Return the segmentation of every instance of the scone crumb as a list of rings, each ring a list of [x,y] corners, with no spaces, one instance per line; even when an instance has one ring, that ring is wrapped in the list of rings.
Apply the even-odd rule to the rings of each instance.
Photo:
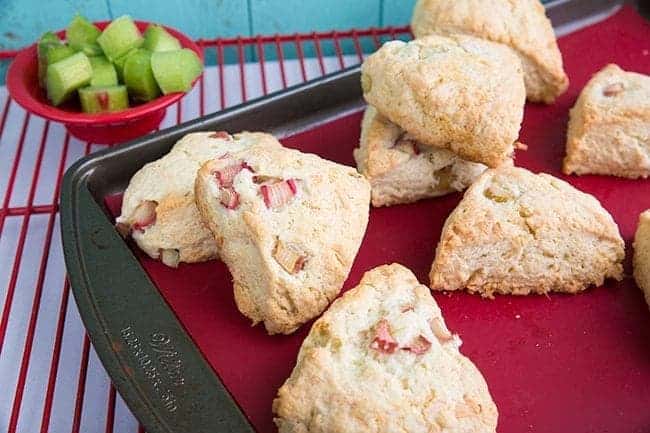
[[[291,274],[295,274],[302,270],[306,262],[306,256],[300,253],[295,246],[285,243],[278,239],[273,252],[273,257],[284,270]]]
[[[422,335],[417,336],[410,344],[402,349],[412,352],[413,354],[420,355],[426,353],[431,347],[431,342],[425,337]]]
[[[453,340],[453,336],[447,328],[443,324],[440,318],[436,317],[430,321],[430,325],[433,332],[436,337],[442,343]]]
[[[604,96],[609,97],[615,96],[622,92],[624,90],[624,86],[622,82],[618,82],[610,84],[604,88],[603,92]]]
[[[229,134],[225,131],[216,131],[208,137],[218,139],[231,140],[232,138],[230,134]]]
[[[160,253],[161,261],[166,265],[170,267],[174,268],[178,267],[180,261],[180,257],[178,249],[169,248],[167,249],[161,249]]]

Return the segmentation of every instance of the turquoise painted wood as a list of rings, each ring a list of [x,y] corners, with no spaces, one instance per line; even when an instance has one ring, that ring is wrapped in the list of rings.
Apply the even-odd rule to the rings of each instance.
[[[251,0],[252,28],[254,34],[268,34],[319,31],[337,29],[347,29],[355,27],[364,27],[377,26],[380,22],[381,13],[380,0],[358,0],[341,2],[337,1],[291,0]]]
[[[382,26],[409,24],[415,2],[415,0],[384,0],[382,18]]]
[[[251,34],[249,11],[247,0],[187,0],[169,1],[133,0],[109,0],[110,10],[114,18],[126,14],[149,21],[159,22],[174,27],[195,38],[210,38],[243,35]]]
[[[48,30],[55,30],[66,27],[72,16],[78,12],[93,20],[102,20],[110,17],[108,4],[104,1],[96,0],[74,0],[70,1],[56,0],[0,0],[0,50],[18,48],[31,44],[43,33]]]

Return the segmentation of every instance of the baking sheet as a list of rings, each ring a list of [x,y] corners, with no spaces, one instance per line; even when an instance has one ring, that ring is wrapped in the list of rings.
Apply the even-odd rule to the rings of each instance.
[[[501,296],[492,301],[465,294],[434,294],[451,329],[465,341],[461,350],[477,364],[485,376],[500,413],[499,432],[603,432],[607,431],[648,432],[650,425],[650,315],[641,294],[629,276],[622,283],[609,283],[576,296],[559,295],[520,297]],[[310,326],[305,325],[293,336],[267,336],[261,326],[252,328],[235,307],[229,275],[221,261],[183,266],[174,271],[136,252],[142,264],[196,344],[259,432],[273,432],[271,400],[293,367],[297,351]],[[560,174],[569,109],[589,77],[607,63],[615,62],[625,69],[650,73],[650,25],[628,8],[607,21],[562,38],[560,45],[572,86],[553,106],[527,104],[521,140],[530,146],[527,151],[517,151],[517,165],[563,177],[577,187],[596,196],[615,218],[627,245],[626,273],[630,275],[631,242],[639,213],[650,206],[650,181],[590,176],[568,178]],[[397,261],[411,268],[425,284],[443,222],[460,198],[458,194],[413,204],[372,210],[366,237],[345,288],[355,286],[363,272],[377,265]],[[352,150],[358,142],[360,116],[359,112],[284,140],[285,144],[352,166]],[[106,198],[114,214],[119,205],[119,196]]]

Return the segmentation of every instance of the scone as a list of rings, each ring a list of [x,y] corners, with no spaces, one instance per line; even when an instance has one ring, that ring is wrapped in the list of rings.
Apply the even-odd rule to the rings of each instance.
[[[648,177],[650,173],[650,76],[626,71],[611,63],[595,75],[584,88],[570,114],[567,138],[566,153],[563,168],[564,173],[611,175],[630,178]]]
[[[650,307],[650,210],[647,210],[640,215],[639,222],[634,241],[634,255],[633,259],[634,277],[637,284],[644,293],[646,301]]]
[[[448,37],[432,36],[408,42],[389,41],[363,62],[361,79],[365,100],[387,118],[408,132],[422,144],[450,150],[464,159],[494,167],[511,158],[522,120],[525,101],[525,91],[521,63],[515,54],[505,46],[468,36],[453,35]]]
[[[484,165],[463,160],[452,152],[441,148],[420,145],[417,141],[399,127],[377,112],[374,107],[368,106],[363,118],[361,129],[360,147],[354,150],[354,156],[359,171],[370,181],[373,206],[387,206],[402,203],[409,203],[425,198],[441,196],[452,192],[465,190],[486,168]]]
[[[563,69],[562,57],[558,47],[551,23],[546,16],[544,7],[539,0],[418,0],[414,9],[411,25],[414,35],[418,38],[433,34],[466,34],[503,44],[511,48],[520,58],[523,66],[528,100],[551,103],[568,88],[569,80]]]
[[[226,263],[233,277],[235,300],[240,311],[255,323],[263,322],[269,333],[291,333],[302,324],[319,315],[340,291],[363,239],[368,221],[370,194],[370,184],[352,168],[280,146],[255,145],[225,158],[210,160],[200,169],[195,186],[197,204],[204,221],[215,235],[222,260]]]
[[[563,292],[576,293],[592,285],[601,285],[606,278],[623,279],[624,244],[616,224],[610,215],[593,196],[581,192],[565,182],[547,174],[535,174],[522,168],[504,166],[494,170],[488,170],[467,190],[462,200],[445,222],[430,274],[431,288],[437,290],[454,290],[465,289],[491,298],[494,293],[523,295],[531,293]]]
[[[397,263],[378,267],[366,273],[358,286],[344,294],[316,321],[301,347],[294,370],[282,387],[273,403],[276,424],[280,433],[373,433],[396,432],[423,433],[439,432],[458,433],[495,433],[498,414],[484,379],[474,364],[459,352],[460,338],[447,329],[439,308],[427,287],[420,285],[412,272]]]
[[[201,221],[194,199],[194,183],[197,171],[204,162],[213,158],[243,149],[253,143],[275,141],[274,137],[260,133],[244,133],[232,135],[222,132],[204,132],[188,134],[177,143],[168,154],[156,161],[147,164],[134,175],[124,193],[121,214],[116,220],[118,230],[125,236],[130,234],[140,248],[154,259],[159,259],[168,266],[176,267],[180,262],[192,263],[213,259],[218,256],[217,246],[213,236]]]

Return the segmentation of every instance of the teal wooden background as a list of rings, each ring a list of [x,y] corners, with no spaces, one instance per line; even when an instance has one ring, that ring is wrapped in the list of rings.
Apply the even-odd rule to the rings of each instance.
[[[0,49],[17,48],[30,44],[44,31],[65,27],[72,15],[77,11],[93,20],[110,19],[127,13],[136,18],[155,21],[175,27],[194,37],[214,38],[226,36],[302,32],[317,30],[343,29],[408,23],[415,0],[216,0],[178,0],[174,1],[112,0],[0,0]]]

